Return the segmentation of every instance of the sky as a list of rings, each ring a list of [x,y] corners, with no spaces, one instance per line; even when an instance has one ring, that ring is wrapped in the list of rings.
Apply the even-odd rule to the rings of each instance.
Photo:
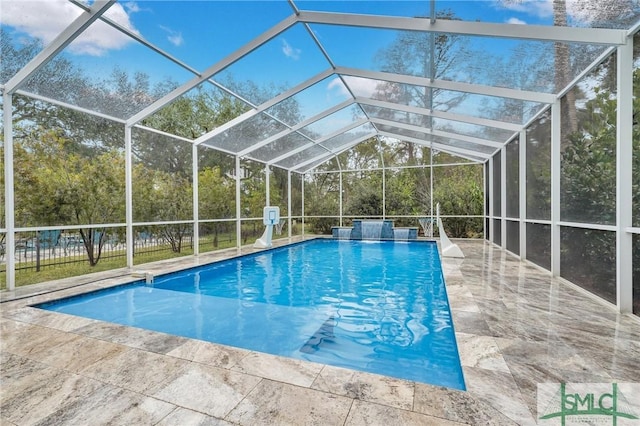
[[[104,15],[200,72],[217,63],[279,22],[293,14],[291,6],[285,0],[229,1],[122,0],[113,5]],[[169,77],[180,84],[192,78],[192,74],[130,39],[102,22],[96,22],[63,52],[66,56],[92,75],[104,77],[116,65],[132,74],[140,70],[157,82]],[[233,78],[238,81],[248,80],[280,87],[291,87],[328,68],[328,63],[305,29],[299,25],[281,34],[216,77],[222,80]],[[0,5],[0,23],[13,34],[15,41],[39,39],[48,44],[82,11],[68,0],[1,0]],[[552,0],[463,0],[443,1],[437,0],[436,11],[451,9],[462,20],[520,24],[552,25]],[[392,41],[398,34],[393,31],[355,30],[326,26],[312,25],[313,31],[339,65],[375,69],[375,55],[379,48]],[[339,1],[296,1],[299,10],[310,10],[403,16],[427,16],[430,9],[430,1]],[[569,13],[576,25],[587,23],[579,14],[578,0],[567,0]],[[329,79],[326,89],[328,97],[342,89]],[[500,42],[492,42],[492,49],[505,48]]]
[[[203,70],[226,56],[283,19],[292,14],[292,9],[287,2],[282,0],[266,1],[127,1],[120,1],[110,8],[105,15],[196,69]],[[80,14],[79,8],[65,0],[1,0],[0,22],[24,37],[41,39],[48,44],[76,16]],[[526,24],[550,24],[552,16],[551,0],[487,0],[465,1],[436,1],[436,10],[451,9],[464,20]],[[302,10],[309,10],[413,16],[428,15],[430,7],[428,1],[297,1],[296,6]],[[94,25],[67,50],[74,56],[104,57],[111,56],[118,60],[127,58],[126,50],[133,44],[123,35],[101,23]],[[281,35],[277,43],[279,54],[294,61],[302,60],[306,52],[291,39]],[[569,0],[569,6],[576,0]]]

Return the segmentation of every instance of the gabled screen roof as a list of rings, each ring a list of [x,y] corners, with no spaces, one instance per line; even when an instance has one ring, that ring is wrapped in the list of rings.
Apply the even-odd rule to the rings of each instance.
[[[509,2],[483,1],[153,1],[3,0],[0,18],[2,37],[1,83],[5,93],[19,93],[125,123],[176,136],[193,143],[298,172],[307,172],[371,137],[415,143],[472,160],[485,161],[584,74],[637,31],[640,7],[636,0],[601,2],[578,0],[555,3],[550,0]],[[179,107],[192,109],[191,116],[178,114]]]

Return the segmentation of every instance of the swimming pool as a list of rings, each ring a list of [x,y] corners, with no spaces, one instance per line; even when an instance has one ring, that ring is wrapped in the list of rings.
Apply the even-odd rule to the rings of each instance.
[[[318,239],[223,261],[157,277],[152,285],[138,282],[43,304],[40,308],[264,352],[459,389],[465,388],[437,247],[434,242],[369,242]]]

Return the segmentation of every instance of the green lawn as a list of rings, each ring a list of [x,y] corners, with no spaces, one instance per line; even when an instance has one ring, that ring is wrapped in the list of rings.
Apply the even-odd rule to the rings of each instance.
[[[109,251],[109,256],[120,256],[113,258],[102,258],[96,266],[91,267],[86,262],[52,265],[48,265],[46,260],[41,261],[41,269],[38,273],[33,269],[16,271],[16,287],[71,277],[126,267],[126,250]],[[183,245],[180,253],[173,252],[168,244],[147,247],[137,248],[134,257],[134,265],[169,259],[193,254],[193,247],[188,243]],[[213,236],[209,235],[200,239],[199,245],[200,253],[204,253],[229,248],[236,247],[236,237],[235,233],[218,234],[218,247],[213,246]],[[6,272],[2,271],[0,275],[0,290],[6,289]],[[21,262],[18,266],[35,266],[35,262]],[[246,243],[250,243],[254,236],[248,236]],[[284,237],[276,235],[276,239]]]
[[[46,261],[41,261],[41,269],[38,273],[35,269],[21,270],[16,270],[16,286],[21,286],[65,278],[77,276],[114,269],[126,267],[126,255],[125,250],[119,250],[108,253],[112,256],[121,256],[113,258],[102,258],[95,267],[89,266],[87,262],[81,262],[55,265],[48,265]],[[184,247],[180,253],[174,253],[170,248],[169,244],[145,248],[138,248],[134,257],[134,264],[146,263],[189,255],[193,255],[193,249],[188,246]],[[0,289],[6,289],[6,272],[0,272]],[[18,266],[35,266],[35,262],[22,262]]]

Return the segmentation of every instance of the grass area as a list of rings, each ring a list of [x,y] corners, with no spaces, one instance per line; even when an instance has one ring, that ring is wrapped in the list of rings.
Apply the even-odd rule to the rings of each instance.
[[[89,266],[86,260],[82,262],[63,264],[47,264],[45,260],[41,262],[41,270],[38,272],[34,269],[16,270],[16,287],[83,275],[126,267],[126,250],[119,250],[108,253],[112,258],[102,258],[95,267]],[[176,253],[172,251],[169,244],[150,247],[137,248],[134,257],[134,265],[138,265],[163,260],[192,255],[193,251],[189,244],[183,245],[181,253]],[[236,247],[235,233],[231,234],[219,234],[218,246],[214,247],[212,241],[213,237],[209,235],[201,239],[199,243],[200,253],[204,253],[223,249]],[[2,271],[0,275],[0,290],[6,289],[6,272]],[[22,262],[19,266],[35,266],[35,262]],[[286,238],[286,234],[280,236],[274,235],[274,239]],[[245,243],[250,243],[255,237],[249,237]]]
[[[111,256],[122,255],[118,257],[101,259],[98,264],[92,267],[86,261],[82,262],[54,265],[48,265],[44,262],[41,263],[41,269],[38,273],[35,269],[21,270],[16,270],[16,287],[88,274],[126,267],[126,254],[124,250],[116,251],[110,253]],[[153,247],[143,248],[138,248],[134,257],[134,264],[139,264],[174,258],[193,254],[193,249],[188,246],[183,248],[180,253],[173,252],[168,244]],[[0,272],[0,289],[6,289],[6,271]],[[20,266],[34,266],[35,262],[23,262]]]
[[[92,267],[85,263],[73,263],[61,265],[49,266],[45,267],[38,272],[33,269],[16,271],[16,287],[65,278],[98,272],[125,267],[126,265],[126,258],[121,257],[117,258],[102,260],[96,265]],[[6,272],[0,272],[0,289],[6,289]]]

